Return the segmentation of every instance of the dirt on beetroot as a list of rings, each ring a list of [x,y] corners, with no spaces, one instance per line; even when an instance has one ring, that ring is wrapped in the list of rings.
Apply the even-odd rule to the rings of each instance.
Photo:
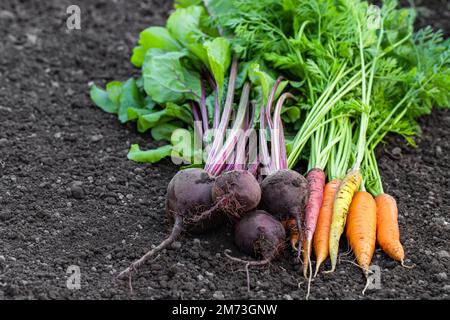
[[[116,274],[168,235],[171,227],[164,210],[166,187],[178,168],[167,160],[155,165],[140,165],[127,160],[126,155],[131,143],[139,143],[144,149],[156,146],[149,136],[138,134],[133,124],[121,125],[114,116],[106,114],[92,105],[88,95],[89,81],[103,85],[109,80],[126,78],[136,71],[128,61],[140,30],[150,25],[163,25],[172,5],[171,1],[78,0],[82,15],[81,30],[68,31],[66,25],[66,9],[74,1],[62,0],[34,1],[2,0],[0,4],[0,130],[0,299],[297,299],[304,299],[307,287],[293,253],[287,250],[281,258],[268,267],[251,269],[252,292],[248,293],[242,266],[230,263],[223,254],[226,249],[231,248],[234,256],[249,258],[236,250],[230,225],[206,235],[186,235],[134,274],[132,295],[126,281],[113,281]],[[448,299],[450,295],[450,187],[450,111],[435,111],[422,120],[423,134],[416,148],[409,147],[400,137],[390,136],[388,144],[378,149],[380,168],[386,191],[398,200],[401,236],[409,264],[414,263],[416,268],[406,270],[377,249],[373,261],[382,273],[380,286],[361,295],[366,280],[359,269],[350,263],[355,257],[342,255],[336,273],[321,274],[313,281],[310,299]],[[432,24],[449,32],[450,26],[446,1],[416,1],[416,5],[421,6],[419,24]],[[67,285],[70,266],[78,266],[81,273],[79,290]],[[348,246],[343,242],[341,252]]]

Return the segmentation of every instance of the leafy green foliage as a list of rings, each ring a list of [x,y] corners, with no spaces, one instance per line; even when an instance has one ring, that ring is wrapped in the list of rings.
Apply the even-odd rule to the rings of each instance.
[[[118,107],[118,105],[113,102],[110,98],[107,91],[101,89],[94,85],[93,85],[90,90],[90,96],[92,101],[100,108],[104,111],[110,113],[117,113]]]
[[[205,47],[203,45],[203,40],[209,36],[205,33],[206,29],[202,22],[207,15],[205,9],[201,6],[190,6],[185,8],[179,8],[171,15],[167,21],[167,28],[172,36],[206,65],[209,66],[208,57]]]
[[[160,161],[164,158],[171,156],[173,147],[171,145],[167,145],[154,149],[150,150],[142,151],[138,145],[134,144],[131,147],[129,152],[127,156],[129,160],[132,160],[136,162],[147,163],[156,163]]]
[[[181,45],[172,37],[167,29],[163,27],[150,27],[141,32],[138,46],[134,48],[133,53],[131,60],[132,64],[137,67],[141,67],[144,61],[147,51],[152,48],[159,49],[166,51],[177,51],[181,49]]]
[[[231,63],[231,51],[230,44],[228,40],[222,37],[218,37],[211,41],[207,41],[204,45],[207,55],[209,64],[215,80],[217,84],[219,97],[222,97],[224,90],[226,73]]]
[[[175,7],[178,8],[185,8],[190,6],[197,5],[201,4],[202,0],[175,0]]]
[[[141,94],[137,86],[135,79],[131,78],[123,83],[117,81],[113,81],[107,84],[106,91],[101,89],[94,85],[91,88],[90,95],[92,100],[103,110],[109,113],[113,113],[118,115],[119,120],[123,123],[128,121],[129,108],[137,111],[143,108],[143,102]]]
[[[139,132],[150,130],[155,141],[168,141],[169,145],[154,150],[142,151],[136,145],[131,148],[129,158],[136,161],[154,162],[176,152],[179,159],[193,161],[196,154],[191,141],[176,139],[192,132],[193,118],[190,103],[198,104],[202,97],[202,79],[206,90],[204,97],[211,124],[215,110],[215,91],[207,85],[206,76],[213,78],[219,94],[219,105],[223,104],[224,93],[227,89],[228,75],[232,54],[240,56],[239,71],[236,83],[237,94],[248,79],[252,83],[251,98],[256,109],[254,122],[258,123],[261,106],[267,105],[267,99],[278,76],[284,76],[276,96],[287,89],[298,98],[297,102],[289,102],[281,109],[286,131],[286,146],[288,154],[298,147],[296,133],[312,134],[327,118],[336,117],[335,121],[347,120],[342,130],[336,130],[336,136],[345,131],[346,141],[338,146],[340,153],[332,150],[331,154],[350,163],[354,150],[362,113],[367,112],[370,118],[367,129],[368,148],[364,166],[368,176],[366,185],[375,190],[381,189],[372,149],[390,132],[401,135],[414,146],[414,136],[420,133],[417,118],[430,112],[433,107],[450,107],[450,40],[444,40],[441,33],[427,28],[414,33],[415,10],[408,8],[398,8],[397,0],[383,0],[381,8],[381,26],[370,26],[368,14],[371,8],[366,0],[175,0],[176,9],[169,18],[165,27],[150,27],[141,32],[139,42],[133,52],[132,63],[141,68],[142,77],[121,82],[115,81],[108,83],[105,90],[93,85],[90,91],[91,99],[105,112],[117,114],[121,122],[136,121]],[[371,92],[362,89],[362,60],[369,66],[365,69],[366,79],[377,56]],[[333,102],[333,95],[341,92],[352,82],[358,83]],[[338,172],[343,172],[348,164],[335,164]],[[370,93],[369,101],[362,101],[363,92]],[[298,159],[304,159],[306,155],[298,153]]]
[[[187,57],[187,51],[170,52],[166,52],[159,49],[150,49],[147,53],[144,63],[143,68],[144,89],[149,96],[156,102],[162,104],[168,102],[180,103],[188,99],[195,100],[200,98],[201,92],[201,87],[199,75],[196,71],[187,69],[181,59]]]

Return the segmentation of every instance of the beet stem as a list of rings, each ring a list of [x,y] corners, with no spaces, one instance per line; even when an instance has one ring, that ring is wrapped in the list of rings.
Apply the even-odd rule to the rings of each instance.
[[[116,278],[120,279],[126,276],[131,277],[131,273],[136,270],[150,258],[159,252],[166,248],[179,237],[183,230],[183,223],[181,217],[177,216],[174,223],[172,231],[169,237],[168,237],[163,241],[156,247],[150,250],[138,260],[134,262],[126,269],[121,272]]]

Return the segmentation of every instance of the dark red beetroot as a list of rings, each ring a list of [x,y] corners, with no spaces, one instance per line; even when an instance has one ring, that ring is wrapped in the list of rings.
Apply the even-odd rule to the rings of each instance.
[[[309,196],[308,182],[305,177],[295,171],[286,169],[276,171],[265,178],[261,184],[262,196],[262,202],[265,209],[270,213],[282,221],[292,217],[296,219],[299,230],[303,230],[301,221],[303,220],[301,216]]]
[[[167,188],[166,207],[166,211],[173,222],[173,228],[169,237],[156,247],[149,251],[145,255],[119,274],[118,279],[128,275],[157,253],[166,248],[185,230],[192,232],[205,232],[218,226],[225,221],[225,215],[217,211],[212,199],[212,187],[215,181],[211,175],[202,169],[193,168],[180,171],[173,177]]]
[[[177,173],[168,185],[166,199],[166,212],[172,220],[176,221],[178,216],[182,220],[184,228],[189,232],[194,233],[201,233],[206,232],[219,226],[225,222],[225,216],[217,210],[212,197],[212,189],[215,184],[215,178],[202,169],[196,168],[192,168],[183,170]]]
[[[235,170],[226,172],[216,178],[215,184],[212,188],[212,198],[215,204],[217,204],[219,209],[228,214],[239,218],[249,211],[256,209],[261,199],[261,189],[257,180],[250,171],[242,170]]]
[[[273,260],[281,253],[284,248],[284,244],[286,236],[285,230],[282,224],[272,216],[266,212],[261,210],[257,210],[247,214],[236,226],[235,231],[235,242],[238,248],[243,252],[254,257],[263,259],[259,261],[248,261],[230,256],[228,249],[225,254],[228,258],[236,262],[245,263],[247,275],[247,286],[250,291],[249,266],[261,266],[269,264]]]

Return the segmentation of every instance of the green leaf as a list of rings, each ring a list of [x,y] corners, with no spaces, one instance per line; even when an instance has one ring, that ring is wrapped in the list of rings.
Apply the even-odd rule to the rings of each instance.
[[[190,6],[197,5],[201,4],[202,0],[175,0],[175,7],[178,8],[185,8]]]
[[[171,35],[177,40],[184,45],[190,44],[194,41],[193,36],[197,34],[201,33],[200,28],[200,22],[201,18],[205,13],[203,7],[199,6],[192,6],[185,8],[180,8],[171,14],[167,21],[167,28]]]
[[[206,97],[206,103],[208,114],[209,121],[212,122],[214,117],[215,100],[215,96],[214,93],[213,93]]]
[[[133,51],[133,55],[131,59],[132,64],[138,67],[141,67],[144,61],[146,52],[150,49],[155,48],[160,49],[166,51],[177,51],[181,49],[180,44],[171,36],[169,32],[165,27],[150,27],[146,29],[140,33],[139,45]]]
[[[122,82],[118,81],[112,81],[106,84],[106,90],[110,99],[114,104],[119,105],[120,101],[120,97],[122,93]]]
[[[179,103],[187,99],[198,100],[201,94],[201,87],[199,73],[186,69],[182,64],[181,59],[187,56],[187,52],[165,52],[159,49],[150,49],[147,53],[143,68],[144,88],[147,95],[151,96],[154,101],[161,104],[168,102]]]
[[[153,110],[156,105],[155,101],[149,96],[146,96],[144,99],[144,108],[149,110]]]
[[[186,105],[179,106],[173,103],[167,103],[166,107],[162,110],[146,114],[140,115],[138,121],[138,132],[144,132],[159,125],[165,124],[175,119],[179,119],[187,124],[192,125],[193,121],[192,113],[191,112]]]
[[[248,78],[248,75],[249,69],[254,62],[253,62],[249,61],[251,62],[247,62],[239,63],[238,69],[239,67],[238,74],[236,80],[236,88],[242,88],[246,80],[247,82]]]
[[[262,89],[263,100],[264,104],[267,104],[268,99],[276,80],[271,76],[267,70],[262,69],[261,65],[257,63],[253,63],[249,68],[249,72],[248,74],[250,79],[253,84],[257,85],[261,85]],[[275,100],[282,93],[289,82],[287,81],[282,81],[279,86],[275,96]]]
[[[165,140],[170,142],[172,134],[176,129],[180,128],[180,127],[171,123],[167,123],[159,125],[151,129],[151,132],[152,136],[155,141],[160,141]]]
[[[275,81],[269,74],[262,70],[260,64],[256,63],[252,63],[249,69],[249,77],[252,83],[256,85],[261,85],[262,89],[263,100],[264,104],[266,104],[271,91],[273,86],[275,83]]]
[[[134,78],[131,78],[125,82],[122,86],[122,92],[119,99],[120,105],[118,112],[118,116],[120,121],[124,123],[128,121],[128,109],[131,108],[137,109],[143,107],[143,103],[142,98],[135,80]]]
[[[208,8],[209,12],[218,25],[220,25],[222,29],[226,29],[224,27],[227,20],[229,20],[229,15],[237,11],[234,5],[235,1],[227,0],[204,0]],[[227,34],[232,32],[228,30],[222,30]]]
[[[131,62],[134,66],[139,67],[141,67],[143,64],[146,52],[147,52],[147,49],[141,46],[137,46],[133,48],[133,53],[131,58]]]
[[[172,145],[167,145],[154,149],[145,151],[141,151],[139,145],[133,144],[131,147],[127,156],[129,160],[142,163],[156,163],[163,159],[163,158],[171,156],[172,150]]]
[[[189,125],[193,125],[193,118],[192,113],[188,105],[182,105],[180,106],[176,104],[172,103],[167,103],[166,108],[165,106],[166,113],[168,116],[176,118],[183,121],[184,122]]]
[[[166,111],[165,109],[160,111],[142,115],[141,116],[140,115],[137,123],[137,127],[138,131],[142,133],[158,125],[169,122],[172,118],[167,116],[167,109]]]
[[[171,35],[167,29],[163,27],[154,26],[146,29],[140,34],[140,39],[139,43],[146,49],[156,48],[161,49],[167,51],[177,51],[181,49],[180,45]]]
[[[141,116],[152,113],[153,111],[148,109],[138,108],[133,108],[131,107],[127,109],[127,115],[128,121],[132,121],[137,119]]]
[[[101,89],[94,85],[93,84],[90,90],[90,97],[93,102],[100,108],[104,111],[110,113],[117,113],[118,109],[118,105],[114,104],[109,97],[107,92],[106,91]]]
[[[204,47],[206,48],[209,64],[214,77],[216,81],[218,87],[219,97],[222,97],[224,88],[225,75],[230,65],[231,61],[231,49],[229,41],[226,38],[218,37],[211,41],[205,42]]]
[[[201,19],[206,16],[206,12],[202,6],[191,6],[186,8],[178,8],[175,12],[171,14],[167,21],[167,25],[166,26],[171,35],[202,61],[206,65],[208,66],[208,59],[206,51],[200,38],[205,36],[201,29]]]
[[[284,107],[282,110],[282,114],[281,116],[284,122],[289,123],[293,123],[300,119],[301,112],[299,107],[295,106],[292,106],[288,107]]]

